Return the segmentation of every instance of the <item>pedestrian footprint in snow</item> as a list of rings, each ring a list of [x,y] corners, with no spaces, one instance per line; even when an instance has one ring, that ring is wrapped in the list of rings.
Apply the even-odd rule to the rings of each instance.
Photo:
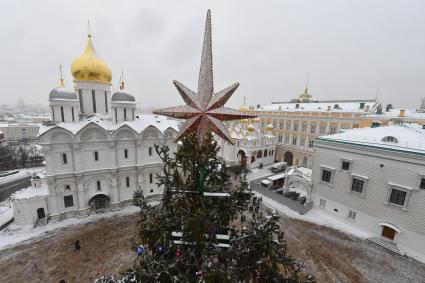
[[[75,250],[78,251],[80,250],[81,246],[80,245],[80,241],[78,240],[76,240],[74,246],[75,244]]]

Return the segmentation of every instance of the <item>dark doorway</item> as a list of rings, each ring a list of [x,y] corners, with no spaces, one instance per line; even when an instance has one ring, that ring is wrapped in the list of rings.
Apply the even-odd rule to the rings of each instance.
[[[286,152],[285,152],[284,156],[284,160],[287,164],[288,166],[292,166],[293,164],[293,156],[292,152],[288,151]]]
[[[38,208],[37,211],[37,215],[38,219],[42,219],[45,218],[45,213],[44,208]]]
[[[382,236],[389,239],[394,240],[395,235],[396,231],[393,229],[389,227],[385,226],[383,226],[382,232]]]
[[[89,205],[90,203],[91,207],[97,210],[104,209],[108,207],[110,202],[109,197],[105,196],[107,195],[100,194],[95,196],[90,200]]]
[[[245,168],[246,167],[247,159],[245,152],[242,150],[240,150],[237,155],[240,159],[240,164],[242,168]]]

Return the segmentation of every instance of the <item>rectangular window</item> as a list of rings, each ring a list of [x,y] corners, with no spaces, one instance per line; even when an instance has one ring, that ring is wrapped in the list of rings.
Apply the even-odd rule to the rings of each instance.
[[[313,148],[314,144],[314,140],[312,139],[309,140],[309,145],[308,146],[309,148]]]
[[[63,106],[60,107],[61,113],[61,118],[62,122],[65,122],[64,115],[64,111]]]
[[[285,136],[285,143],[288,144],[289,144],[289,135]]]
[[[308,131],[307,130],[307,123],[303,123],[301,127],[301,131],[304,132]]]
[[[308,159],[307,156],[304,156],[303,159],[303,166],[307,166]]]
[[[330,134],[335,134],[337,131],[337,127],[335,126],[330,126],[329,133]]]
[[[297,137],[293,137],[292,140],[292,145],[297,145]]]
[[[127,188],[130,187],[130,177],[126,177],[126,186]]]
[[[149,146],[148,151],[149,156],[152,156],[152,147],[150,147]]]
[[[291,130],[291,121],[287,121],[286,124],[286,130],[289,131]]]
[[[278,142],[282,142],[282,136],[280,134],[278,137]]]
[[[98,112],[96,110],[96,103],[95,92],[96,91],[92,90],[92,97],[93,111],[94,113]]]
[[[350,162],[348,161],[342,161],[342,170],[347,170],[347,172],[350,168]]]
[[[283,130],[284,124],[282,120],[279,124],[279,129],[282,130]]]
[[[98,160],[99,155],[98,157],[98,152],[96,151],[94,151],[94,161],[98,161],[99,159]]]
[[[51,106],[52,114],[52,118],[54,122],[55,120],[55,115],[54,108],[55,107]]]
[[[422,178],[420,184],[419,188],[421,189],[425,189],[425,178]]]
[[[100,191],[101,191],[101,183],[98,179],[97,184],[97,190]]]
[[[392,189],[390,198],[390,202],[397,205],[403,206],[404,204],[407,193],[404,191],[399,190],[395,189]]]
[[[326,127],[328,126],[324,125],[320,125],[320,134],[326,134]]]
[[[108,106],[107,95],[107,91],[105,91],[105,112],[108,113]]]
[[[305,145],[305,139],[306,138],[302,137],[300,139],[300,144],[299,145],[300,147],[304,147]]]
[[[329,170],[323,169],[322,172],[322,176],[321,180],[324,182],[329,183],[331,183],[332,172]]]
[[[74,206],[73,200],[73,196],[71,195],[67,195],[69,196],[64,196],[64,204],[65,208]]]
[[[115,112],[115,121],[117,124],[117,108],[114,108]]]
[[[134,110],[133,108],[132,110],[132,120],[134,120],[135,119]]]
[[[75,122],[74,109],[74,107],[71,107],[72,119],[73,122]]]
[[[298,121],[294,121],[293,130],[294,131],[298,131],[299,125]]]
[[[364,181],[362,180],[357,179],[353,178],[352,183],[352,185],[351,190],[355,192],[361,193],[361,194],[363,193]]]
[[[128,150],[126,149],[124,149],[124,158],[127,159],[128,157]]]
[[[327,201],[323,199],[320,199],[320,206],[322,207],[326,207]]]
[[[351,210],[349,210],[348,218],[353,219],[351,220],[355,220],[356,216],[356,212]]]
[[[124,110],[124,120],[127,121],[127,112],[125,107]]]
[[[62,162],[63,164],[67,164],[67,155],[68,154],[64,153],[62,155]]]
[[[316,131],[316,124],[311,124],[310,127],[310,133],[315,133]]]
[[[149,181],[152,185],[153,181],[153,175],[151,172],[149,175]]]
[[[83,103],[82,94],[82,90],[80,90],[82,89],[78,90],[79,97],[80,109],[81,113],[84,113]]]

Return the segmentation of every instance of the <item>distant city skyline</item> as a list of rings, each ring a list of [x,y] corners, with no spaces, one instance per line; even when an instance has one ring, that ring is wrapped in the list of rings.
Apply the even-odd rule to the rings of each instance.
[[[89,20],[94,43],[99,56],[107,62],[112,70],[114,90],[118,90],[118,82],[123,68],[128,91],[137,98],[139,108],[146,109],[171,106],[182,102],[171,81],[177,78],[192,89],[196,89],[202,44],[203,18],[207,9],[212,8],[212,25],[215,91],[219,90],[237,80],[241,86],[229,102],[230,107],[242,105],[245,96],[249,105],[269,104],[273,101],[289,101],[304,91],[307,73],[309,73],[309,93],[318,100],[345,99],[370,99],[376,96],[385,104],[391,103],[397,107],[419,108],[421,98],[425,96],[421,83],[425,77],[425,19],[422,15],[425,5],[423,1],[386,1],[269,1],[262,3],[255,1],[154,1],[54,1],[36,1],[5,1],[0,4],[0,31],[4,39],[0,49],[0,73],[3,89],[2,104],[16,104],[20,98],[27,104],[41,103],[47,106],[50,89],[59,86],[59,64],[64,65],[65,86],[72,89],[71,62],[84,51],[87,40],[87,20]]]

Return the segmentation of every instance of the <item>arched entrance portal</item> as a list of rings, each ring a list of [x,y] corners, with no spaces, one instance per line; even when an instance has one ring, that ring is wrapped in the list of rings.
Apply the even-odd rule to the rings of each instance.
[[[90,205],[92,209],[99,210],[105,209],[109,207],[110,200],[109,197],[103,194],[100,194],[96,195],[90,199],[89,204]]]
[[[42,219],[45,218],[45,213],[44,208],[38,208],[37,211],[37,215],[38,219]]]
[[[284,160],[287,164],[288,166],[292,166],[293,164],[293,153],[289,151],[285,152],[284,156]]]
[[[245,168],[246,167],[247,159],[245,152],[243,150],[239,150],[238,154],[237,155],[239,158],[239,160],[241,167]]]

